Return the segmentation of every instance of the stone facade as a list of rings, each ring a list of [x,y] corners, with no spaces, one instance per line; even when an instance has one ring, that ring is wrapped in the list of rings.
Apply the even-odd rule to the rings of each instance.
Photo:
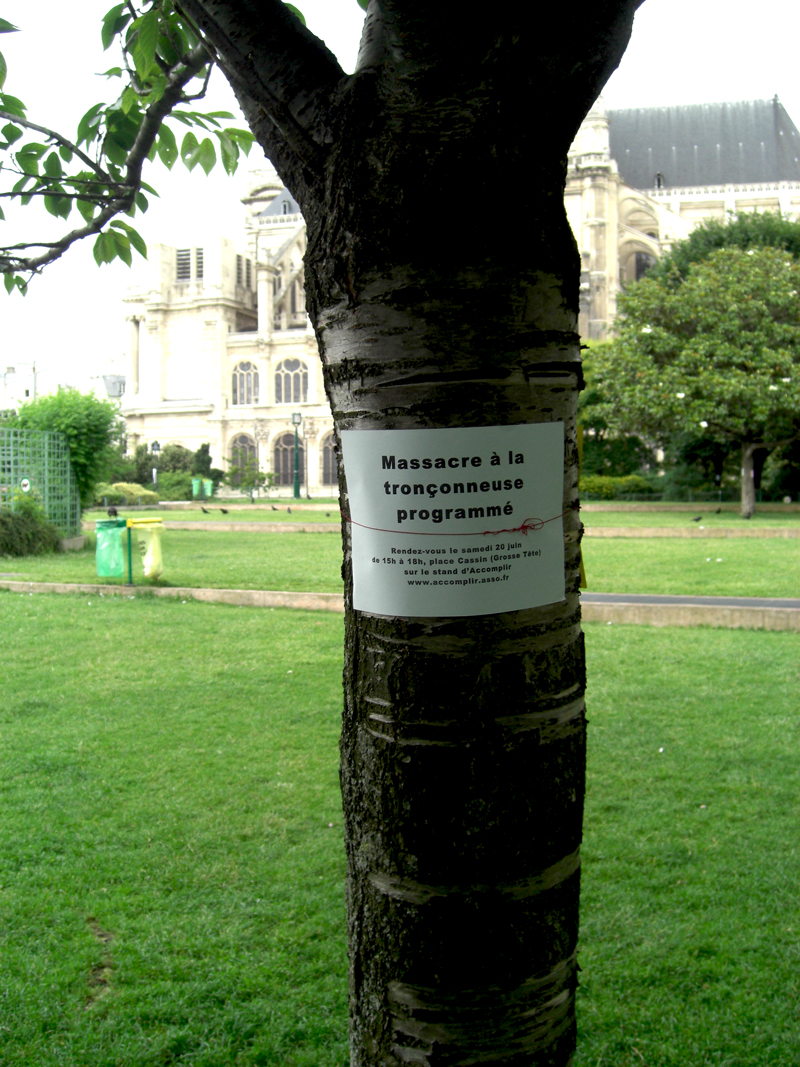
[[[336,490],[336,467],[332,444],[332,426],[314,337],[304,310],[302,259],[305,248],[305,228],[298,206],[270,170],[252,173],[246,204],[245,234],[239,252],[229,240],[221,240],[213,247],[178,249],[158,244],[148,251],[152,274],[150,289],[131,292],[125,299],[131,326],[126,389],[122,404],[131,450],[139,443],[181,444],[193,450],[208,440],[214,464],[228,468],[233,461],[257,458],[261,468],[275,473],[278,485],[292,486],[295,433],[291,415],[300,413],[300,477],[303,495],[333,495]]]
[[[178,249],[157,244],[150,251],[150,285],[125,297],[131,328],[126,390],[122,403],[131,445],[179,443],[194,450],[208,440],[215,466],[227,467],[236,459],[257,458],[261,468],[275,473],[279,485],[291,487],[294,444],[293,412],[302,415],[300,437],[303,496],[333,495],[337,483],[331,421],[314,337],[304,311],[303,273],[304,225],[298,206],[270,168],[251,173],[245,205],[245,232],[240,247],[225,239],[211,247]],[[744,103],[607,112],[600,99],[582,125],[569,154],[565,206],[582,260],[580,331],[587,340],[607,338],[616,314],[618,294],[661,254],[702,220],[738,211],[777,210],[800,219],[800,134],[777,99]]]

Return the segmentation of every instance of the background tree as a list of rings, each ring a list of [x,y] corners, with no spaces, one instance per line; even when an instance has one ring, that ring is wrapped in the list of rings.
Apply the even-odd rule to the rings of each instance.
[[[583,442],[581,472],[582,476],[593,474],[620,477],[635,474],[649,469],[654,460],[654,449],[646,444],[638,435],[612,431],[607,414],[607,399],[598,376],[597,365],[597,356],[609,342],[597,342],[583,347],[583,371],[585,384],[578,401],[578,420],[583,429]]]
[[[253,503],[255,491],[265,486],[271,485],[275,477],[273,473],[261,470],[255,457],[249,455],[246,449],[233,448],[229,469],[224,476],[225,484],[249,494],[250,503]]]
[[[104,480],[115,459],[112,445],[122,435],[124,428],[116,403],[98,398],[93,394],[83,394],[72,388],[60,388],[56,393],[43,396],[22,405],[10,424],[22,429],[56,431],[64,434],[68,442],[71,466],[75,474],[82,507],[91,506],[94,498],[94,489],[97,483]]]
[[[599,371],[608,401],[608,418],[614,426],[636,429],[656,440],[671,432],[702,433],[722,443],[735,443],[741,449],[741,490],[742,516],[750,518],[755,508],[754,455],[780,447],[800,436],[800,264],[782,249],[763,247],[746,249],[723,248],[694,264],[679,285],[648,276],[622,297],[617,339],[604,351]]]
[[[279,0],[181,0],[191,31],[227,74],[255,136],[301,206],[307,225],[305,288],[337,431],[465,427],[562,422],[566,437],[563,471],[566,600],[545,607],[486,616],[422,619],[367,614],[353,610],[349,528],[345,521],[346,654],[342,770],[347,857],[353,1065],[480,1062],[500,1067],[567,1065],[573,1053],[579,868],[585,753],[583,641],[579,628],[576,401],[581,379],[577,325],[579,261],[563,205],[567,152],[580,123],[624,51],[638,0],[596,0],[549,11],[547,28],[535,4],[486,8],[479,19],[454,17],[451,7],[412,0],[372,0],[356,73],[347,77],[329,52]],[[136,122],[154,106],[169,111],[157,43],[169,39],[174,11],[164,0],[122,27],[128,8],[107,17],[109,35],[122,34],[145,97],[126,95]],[[467,227],[464,222],[478,204],[493,202],[499,189],[514,209],[514,226]],[[102,211],[136,201],[134,168],[128,156],[114,188],[99,175]],[[91,144],[116,143],[118,106]],[[36,262],[7,253],[6,269],[36,270]],[[100,257],[120,253],[113,234],[100,245]],[[187,74],[194,51],[181,48],[180,69]],[[343,508],[347,512],[346,470],[339,463]],[[144,117],[128,153],[134,152],[140,132],[154,129]]]

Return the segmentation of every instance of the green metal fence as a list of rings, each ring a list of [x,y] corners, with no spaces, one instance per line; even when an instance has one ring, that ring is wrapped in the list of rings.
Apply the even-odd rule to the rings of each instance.
[[[13,511],[18,508],[19,494],[33,493],[42,504],[49,521],[67,538],[80,534],[80,501],[75,477],[70,464],[68,444],[64,435],[54,432],[0,428],[0,507],[6,507]]]

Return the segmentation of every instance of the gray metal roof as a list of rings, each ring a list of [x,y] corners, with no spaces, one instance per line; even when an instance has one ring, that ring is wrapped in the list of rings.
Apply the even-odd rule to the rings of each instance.
[[[608,111],[610,152],[625,182],[635,188],[647,190],[658,186],[657,176],[661,174],[661,185],[665,188],[786,181],[800,181],[800,133],[776,95],[772,100],[764,100]]]
[[[259,213],[259,217],[263,216],[286,215],[301,213],[301,208],[285,186],[280,191],[274,198],[266,209]]]

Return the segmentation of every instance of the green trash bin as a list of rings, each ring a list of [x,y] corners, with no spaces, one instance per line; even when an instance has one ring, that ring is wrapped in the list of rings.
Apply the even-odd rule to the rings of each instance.
[[[191,481],[192,485],[192,497],[194,500],[203,498],[202,491],[202,479],[198,478],[192,477]]]
[[[213,480],[209,479],[203,479],[203,483],[205,498],[208,500],[212,499],[214,486]]]
[[[123,536],[121,532],[125,529],[127,524],[125,518],[102,520],[97,521],[95,526],[97,539],[96,556],[96,566],[97,576],[120,578],[124,576],[124,553]]]

